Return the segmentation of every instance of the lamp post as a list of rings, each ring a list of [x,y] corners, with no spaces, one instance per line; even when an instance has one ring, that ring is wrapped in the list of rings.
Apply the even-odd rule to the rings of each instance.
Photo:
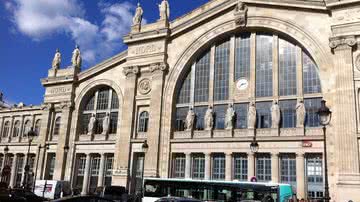
[[[7,164],[7,156],[9,149],[7,145],[6,145],[4,149],[4,164],[1,174],[1,182],[6,182],[7,177],[6,179],[7,175],[8,177],[9,172],[8,172],[10,168]]]
[[[326,137],[326,126],[329,125],[331,119],[331,115],[332,113],[328,107],[326,105],[326,101],[324,100],[321,101],[321,106],[318,111],[317,114],[318,114],[320,123],[323,127],[322,126],[324,137],[324,159],[325,169],[325,180],[324,200],[325,202],[329,202],[331,198],[330,197],[329,192],[328,175],[327,160],[327,156]]]
[[[254,178],[254,181],[256,181],[256,154],[259,148],[259,145],[256,139],[256,135],[254,135],[252,142],[250,144],[250,148],[254,156],[253,160],[254,170],[254,177],[252,178],[251,179],[252,182]]]
[[[143,184],[144,174],[145,162],[145,158],[147,151],[148,153],[149,145],[147,144],[147,140],[146,139],[142,145],[143,157],[142,167],[141,180],[141,185]],[[142,185],[140,190],[141,192],[142,194],[143,189]]]
[[[32,126],[31,128],[27,135],[28,137],[28,149],[25,164],[24,173],[24,178],[23,185],[24,189],[29,189],[29,185],[28,181],[29,177],[29,172],[30,168],[29,161],[29,156],[31,144],[33,140],[33,138],[38,134],[33,130]]]

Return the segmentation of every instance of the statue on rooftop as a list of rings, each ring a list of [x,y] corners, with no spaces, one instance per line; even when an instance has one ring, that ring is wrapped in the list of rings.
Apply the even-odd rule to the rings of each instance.
[[[135,14],[133,18],[133,25],[137,25],[141,24],[142,20],[143,12],[142,6],[141,8],[140,3],[138,3],[137,6]]]
[[[71,60],[73,68],[74,67],[81,68],[82,59],[81,56],[80,50],[78,45],[77,44],[73,52],[72,56],[72,60]]]
[[[53,59],[52,64],[52,68],[54,69],[58,69],[60,68],[61,58],[61,54],[59,50],[60,49],[56,49],[56,52]]]
[[[160,19],[161,20],[169,20],[170,12],[169,4],[167,0],[162,0],[161,4],[159,5]]]

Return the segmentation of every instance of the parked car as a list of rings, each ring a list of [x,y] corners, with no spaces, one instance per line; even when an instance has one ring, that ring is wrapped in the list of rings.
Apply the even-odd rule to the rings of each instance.
[[[19,199],[19,198],[23,198],[28,202],[36,202],[47,201],[49,200],[43,197],[38,196],[32,192],[28,190],[19,188],[15,188],[10,190],[10,195],[11,197]]]
[[[178,197],[165,197],[161,198],[155,201],[156,202],[202,202],[199,200],[190,198]]]
[[[128,192],[125,187],[121,186],[107,186],[103,187],[97,187],[96,192],[95,190],[95,195],[111,200],[118,202],[125,202],[132,201],[131,197],[128,194]]]
[[[72,193],[70,183],[67,181],[46,180],[36,180],[35,186],[34,193],[38,196],[44,197],[50,199],[55,199],[71,195]]]
[[[90,195],[86,196],[70,196],[59,199],[53,200],[50,202],[114,202],[113,200],[107,199],[102,197]]]

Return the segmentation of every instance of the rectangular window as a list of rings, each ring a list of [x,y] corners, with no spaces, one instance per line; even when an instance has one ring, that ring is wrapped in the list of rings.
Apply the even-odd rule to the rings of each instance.
[[[89,191],[90,193],[94,193],[96,189],[98,180],[100,165],[100,156],[95,156],[91,158],[91,163],[90,176]]]
[[[227,107],[227,105],[216,105],[214,106],[215,120],[215,129],[224,129],[225,127],[225,118]]]
[[[213,162],[212,171],[212,179],[217,180],[224,180],[225,178],[225,155],[223,154],[214,154],[212,164]]]
[[[229,92],[229,63],[230,49],[230,45],[229,41],[226,41],[216,46],[215,51],[215,59],[214,80],[214,99],[215,101],[226,100],[228,99]]]
[[[294,154],[284,154],[280,156],[280,179],[281,183],[286,183],[292,185],[292,187],[296,188],[296,158]],[[302,178],[301,180],[303,180]]]
[[[109,134],[116,134],[117,130],[118,114],[118,112],[114,112],[110,113],[110,123]]]
[[[317,70],[318,69],[311,57],[306,53],[304,51],[302,55],[303,57],[303,88],[304,94],[319,93],[321,93],[321,86],[320,81]]]
[[[100,90],[98,93],[97,106],[97,110],[101,110],[108,109],[109,97],[109,90],[107,89],[105,90]]]
[[[76,177],[75,188],[79,191],[83,190],[82,189],[82,186],[84,178],[85,170],[86,160],[86,156],[79,156],[77,160],[76,168],[75,172],[78,172],[76,173]]]
[[[248,108],[248,104],[234,104],[234,108],[236,115],[235,119],[236,125],[235,123],[235,128],[246,129],[247,127]]]
[[[118,96],[115,91],[112,91],[111,107],[111,109],[118,109],[119,107],[119,103]]]
[[[261,154],[257,156],[256,161],[256,176],[259,182],[266,182],[271,181],[271,159],[270,155],[265,154]]]
[[[265,97],[272,96],[273,94],[272,90],[273,88],[272,65],[273,67],[272,60],[273,40],[273,36],[263,35],[257,35],[256,40],[256,97]]]
[[[248,162],[246,154],[235,154],[234,157],[234,179],[241,181],[247,181],[248,175]]]
[[[178,104],[183,104],[190,103],[190,99],[191,83],[191,71],[190,71],[187,76],[184,80],[183,84],[182,85],[179,89],[179,91],[177,101]]]
[[[189,109],[188,107],[184,107],[180,108],[177,108],[176,111],[175,129],[177,131],[184,131],[185,129],[185,118],[186,120],[187,113]]]
[[[296,46],[282,39],[279,39],[279,95],[282,96],[292,95],[296,95],[296,88],[297,84],[296,79]]]
[[[82,131],[81,129],[82,133],[81,131],[82,134],[87,134],[88,132],[88,125],[92,114],[82,114],[81,125]]]
[[[196,115],[196,130],[204,130],[204,117],[206,112],[208,108],[207,106],[203,106],[201,107],[196,107],[195,106],[194,111]]]
[[[93,94],[92,96],[86,105],[84,111],[90,111],[94,110],[94,105],[95,97]]]
[[[308,193],[312,192],[309,195],[310,198],[318,198],[323,195],[324,187],[323,189],[323,184],[322,155],[320,154],[310,154],[306,156],[306,174]]]
[[[17,157],[16,168],[16,174],[15,187],[21,187],[21,180],[23,172],[24,164],[24,156],[19,156]]]
[[[47,156],[48,156],[47,159],[47,168],[46,179],[48,180],[52,180],[53,178],[54,170],[55,166],[55,162],[56,158],[55,153],[48,153]]]
[[[272,105],[272,102],[258,102],[257,104],[256,102],[257,120],[257,128],[270,128],[272,123],[271,122],[271,113],[270,109]]]
[[[304,102],[305,107],[306,111],[306,115],[305,124],[306,127],[316,127],[320,126],[319,118],[317,114],[317,112],[319,109],[321,105],[321,98],[313,98],[309,99],[305,99]]]
[[[197,154],[192,157],[192,178],[197,179],[202,179],[204,178],[205,170],[205,158],[203,154]]]
[[[101,134],[103,131],[103,120],[106,115],[106,113],[97,113],[96,116],[96,121],[95,134]]]
[[[186,164],[185,155],[183,154],[176,154],[174,155],[173,164],[173,177],[176,178],[184,178],[185,176],[185,162]]]
[[[107,155],[106,157],[105,168],[105,176],[104,185],[107,186],[111,186],[112,180],[113,161],[114,157],[112,153],[111,155]]]
[[[194,101],[197,102],[206,102],[208,101],[209,91],[209,84],[210,64],[210,51],[207,51],[197,62],[195,68],[195,82],[194,97]]]
[[[235,81],[241,78],[245,78],[249,79],[250,77],[250,49],[250,34],[244,34],[237,37],[236,36],[235,49],[235,77],[234,79]]]
[[[281,127],[284,128],[292,128],[296,127],[296,100],[286,100],[284,101],[280,101],[279,104],[281,111]]]

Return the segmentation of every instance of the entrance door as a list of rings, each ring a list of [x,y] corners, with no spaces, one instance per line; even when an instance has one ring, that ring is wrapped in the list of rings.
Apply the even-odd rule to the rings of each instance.
[[[134,153],[134,158],[133,165],[132,169],[131,192],[132,193],[138,194],[142,192],[143,180],[144,162],[144,154],[142,153]]]

